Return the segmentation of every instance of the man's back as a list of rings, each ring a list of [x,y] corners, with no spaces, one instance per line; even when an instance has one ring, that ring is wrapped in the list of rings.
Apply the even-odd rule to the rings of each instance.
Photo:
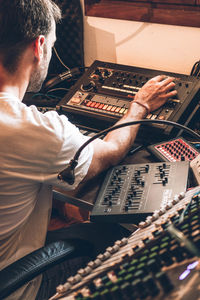
[[[34,106],[28,107],[16,98],[6,94],[0,93],[0,99],[1,103],[0,110],[0,141],[1,145],[0,152],[0,161],[1,161],[0,174],[0,270],[8,264],[24,255],[44,245],[51,204],[51,187],[54,182],[56,183],[59,165],[65,165],[67,157],[71,158],[74,153],[74,147],[73,136],[79,137],[79,131],[65,119],[62,125],[62,119],[54,112],[50,112],[46,115],[42,115]],[[72,142],[71,146],[64,142],[62,134]],[[90,160],[86,154],[86,163],[89,167]],[[64,129],[64,124],[69,124],[68,130]],[[39,209],[37,211],[37,205],[39,205]],[[76,147],[80,147],[77,143]]]

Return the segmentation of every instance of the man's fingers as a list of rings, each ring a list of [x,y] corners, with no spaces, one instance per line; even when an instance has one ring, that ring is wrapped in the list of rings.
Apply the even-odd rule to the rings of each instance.
[[[174,89],[175,85],[176,84],[172,81],[173,82],[169,82],[165,87],[166,91],[170,91],[170,90]]]
[[[173,83],[175,87],[175,85],[174,80],[176,79],[173,77],[166,77],[165,80],[164,78],[162,82],[161,80],[162,85],[166,86],[171,83]]]
[[[177,79],[174,77],[163,75],[158,75],[154,77],[151,79],[151,80],[159,82],[163,85],[165,85],[169,84],[169,83],[174,81],[175,80]]]
[[[175,90],[173,90],[169,92],[164,95],[168,98],[169,98],[173,97],[177,95],[177,91]]]
[[[178,92],[174,89],[175,87],[175,81],[174,83],[175,78],[173,77],[165,77],[165,79],[164,79],[160,82],[160,86],[163,88],[161,89],[166,95],[170,90],[170,92],[173,91],[173,93],[171,94],[176,95],[177,93]]]
[[[162,75],[158,75],[154,77],[149,80],[150,81],[155,81],[159,82],[163,80],[166,76]]]

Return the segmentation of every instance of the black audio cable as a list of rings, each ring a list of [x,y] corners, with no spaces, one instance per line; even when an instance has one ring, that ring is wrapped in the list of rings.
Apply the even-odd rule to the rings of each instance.
[[[195,63],[192,68],[190,75],[193,76],[199,77],[200,75],[200,60],[196,62]]]
[[[117,125],[112,126],[96,134],[84,143],[83,144],[77,151],[74,156],[74,157],[69,163],[65,169],[61,171],[58,175],[58,179],[62,181],[64,181],[70,184],[71,185],[74,183],[75,179],[74,170],[78,163],[78,159],[82,150],[90,143],[94,140],[111,131],[124,127],[139,124],[153,124],[151,123],[169,125],[183,130],[187,132],[195,138],[200,141],[200,135],[195,132],[191,129],[181,124],[174,122],[166,120],[155,120],[143,119],[141,120],[133,121],[119,124]]]
[[[53,49],[56,56],[62,65],[70,72],[70,68],[66,65],[65,64],[61,58],[60,57],[54,45]]]

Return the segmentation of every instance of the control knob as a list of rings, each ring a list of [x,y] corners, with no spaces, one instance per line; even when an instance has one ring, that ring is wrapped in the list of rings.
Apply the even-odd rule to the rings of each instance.
[[[84,91],[91,91],[93,88],[94,90],[95,84],[93,81],[87,81],[83,83],[81,87],[81,90]]]

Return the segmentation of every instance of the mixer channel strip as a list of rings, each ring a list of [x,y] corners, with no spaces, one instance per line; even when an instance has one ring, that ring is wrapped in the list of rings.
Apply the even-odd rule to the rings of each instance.
[[[192,189],[186,193],[182,192],[172,198],[170,207],[166,205],[164,210],[155,211],[151,217],[145,220],[146,225],[140,223],[138,229],[132,233],[130,237],[115,242],[115,244],[108,247],[104,253],[98,255],[94,260],[89,262],[85,268],[79,270],[76,275],[67,279],[66,283],[62,284],[57,287],[57,293],[50,299],[76,300],[88,299],[130,300],[134,299],[175,300],[190,299],[195,300],[199,299],[199,284],[200,274],[199,275],[200,262],[200,186]]]
[[[187,189],[189,174],[189,161],[177,162],[159,163],[119,165],[109,170],[101,187],[89,219],[94,222],[97,221],[124,223],[137,223],[151,214],[154,210],[158,209],[169,200],[169,198],[183,190]]]

